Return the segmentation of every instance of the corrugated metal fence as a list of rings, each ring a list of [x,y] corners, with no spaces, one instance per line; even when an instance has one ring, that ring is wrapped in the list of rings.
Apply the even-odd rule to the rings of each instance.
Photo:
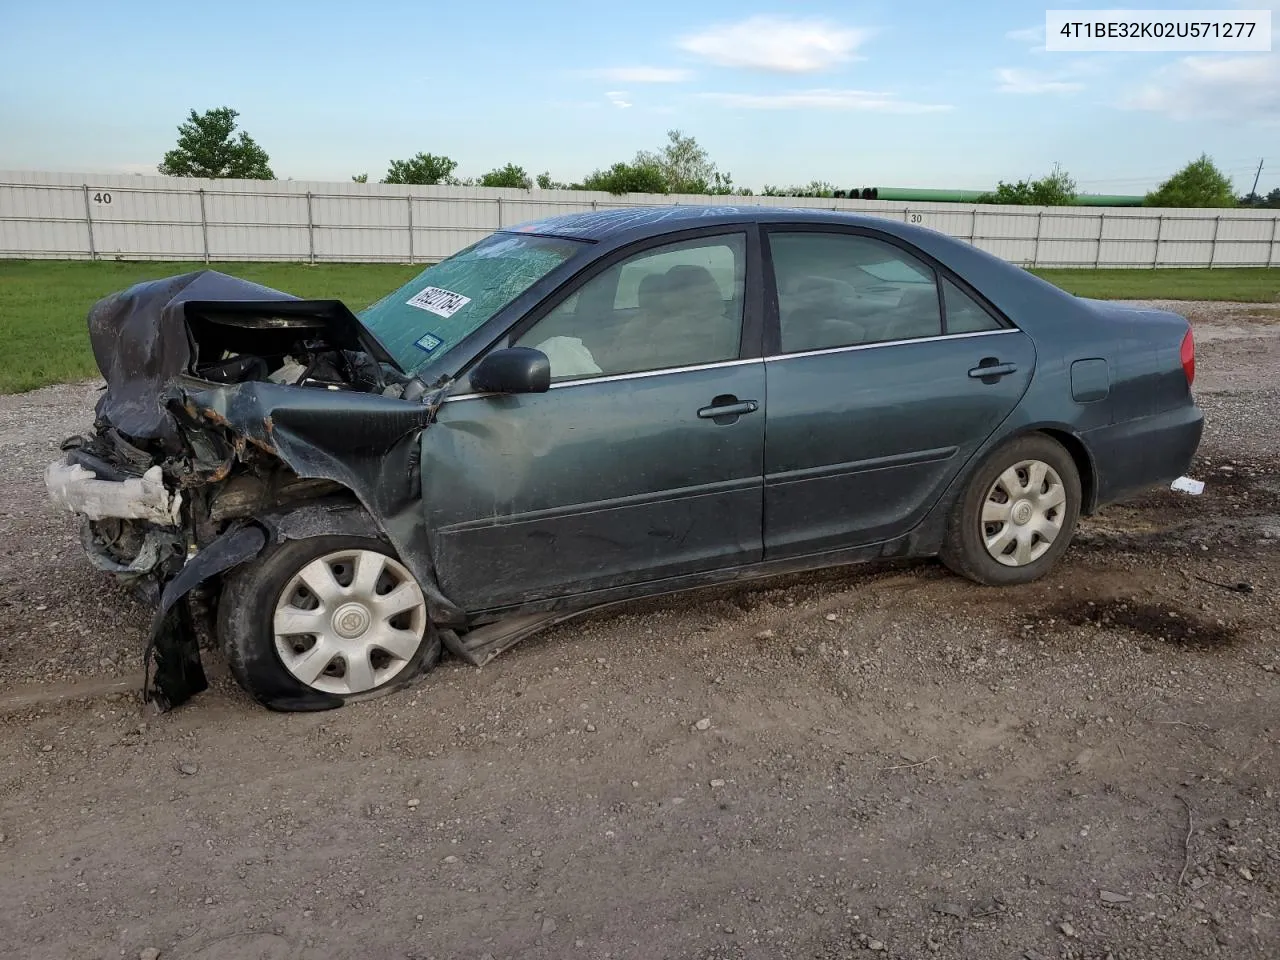
[[[919,224],[956,236],[1017,264],[1043,267],[1280,266],[1280,213],[1268,210],[1221,211],[1130,208],[1053,208],[797,198],[631,195],[616,197],[604,193],[283,181],[200,180],[115,174],[94,175],[0,171],[0,258],[24,258],[224,261],[273,260],[319,262],[432,262],[445,257],[501,227],[556,214],[603,208],[681,204],[715,205],[754,204],[858,211]]]

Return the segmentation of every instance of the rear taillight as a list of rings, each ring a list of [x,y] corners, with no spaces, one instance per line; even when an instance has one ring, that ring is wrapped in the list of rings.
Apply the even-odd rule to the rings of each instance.
[[[1180,356],[1181,363],[1189,387],[1193,384],[1195,376],[1195,355],[1194,340],[1192,330],[1188,329],[1181,343]]]

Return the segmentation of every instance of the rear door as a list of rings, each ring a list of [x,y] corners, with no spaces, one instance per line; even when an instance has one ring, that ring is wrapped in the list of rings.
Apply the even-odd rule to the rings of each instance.
[[[437,422],[423,434],[423,493],[437,574],[445,594],[471,612],[759,561],[763,552],[761,530],[765,381],[761,352],[758,236],[741,229],[629,250],[597,268],[550,309],[521,324],[497,345],[537,347],[550,357],[553,385],[547,393],[501,396],[453,395],[441,406]]]
[[[919,522],[968,459],[1012,411],[1029,385],[1036,361],[1032,340],[1002,319],[973,291],[898,241],[868,230],[778,226],[766,232],[766,370],[768,397],[765,456],[765,555],[767,559],[873,543],[902,535]]]

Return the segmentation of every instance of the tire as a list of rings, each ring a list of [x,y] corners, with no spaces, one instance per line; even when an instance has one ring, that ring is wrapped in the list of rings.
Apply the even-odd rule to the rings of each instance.
[[[401,689],[432,669],[441,657],[441,639],[426,613],[426,603],[416,582],[385,542],[362,537],[322,536],[274,544],[257,559],[232,571],[224,580],[218,611],[218,635],[235,679],[256,701],[273,710],[291,711],[328,709]],[[297,626],[297,632],[277,631],[277,626]]]
[[[1014,440],[993,452],[971,475],[962,495],[954,506],[939,557],[954,572],[980,584],[1002,586],[1028,583],[1045,575],[1068,547],[1079,517],[1082,495],[1080,478],[1074,460],[1065,448],[1044,434],[1031,434]]]

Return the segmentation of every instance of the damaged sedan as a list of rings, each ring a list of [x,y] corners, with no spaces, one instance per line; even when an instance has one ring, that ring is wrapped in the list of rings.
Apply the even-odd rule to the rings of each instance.
[[[224,650],[235,679],[259,702],[275,710],[322,710],[405,686],[429,672],[445,650],[479,666],[542,627],[609,603],[730,581],[883,558],[934,557],[977,583],[1012,586],[1044,576],[1067,548],[1079,516],[1185,472],[1201,439],[1202,415],[1193,400],[1194,344],[1184,317],[1075,298],[1011,264],[942,234],[883,218],[772,208],[676,207],[574,214],[500,230],[434,266],[356,316],[340,301],[304,300],[206,269],[136,286],[98,302],[88,316],[92,348],[106,383],[90,433],[68,439],[45,477],[51,500],[81,517],[84,550],[97,567],[130,583],[154,604],[145,697],[167,710],[206,688],[200,641],[209,636]]]

